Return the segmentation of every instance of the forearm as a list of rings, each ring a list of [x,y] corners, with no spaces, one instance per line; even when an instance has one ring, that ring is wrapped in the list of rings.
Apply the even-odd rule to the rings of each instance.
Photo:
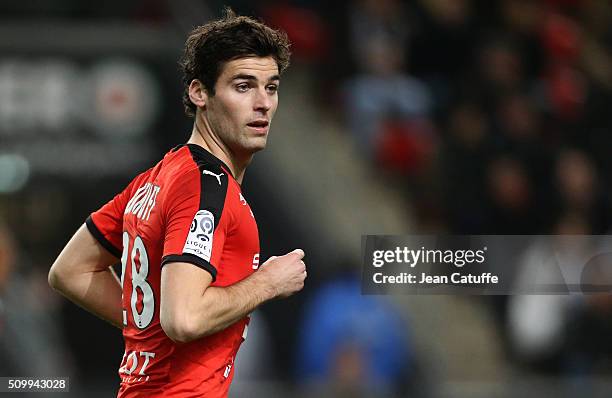
[[[238,283],[225,287],[211,287],[212,275],[188,263],[175,262],[167,264],[163,269],[161,278],[160,323],[169,338],[177,342],[185,343],[222,330],[247,315],[264,302],[277,297],[287,297],[302,289],[306,275],[305,265],[302,259],[304,255],[302,249],[297,249],[281,257],[271,257],[257,271]]]
[[[212,334],[227,327],[250,313],[263,303],[271,299],[275,296],[274,291],[267,284],[263,283],[262,274],[255,273],[250,277],[234,285],[226,287],[209,287],[204,293],[202,303],[202,309],[205,315],[204,317],[205,321],[200,323],[200,328],[206,331],[207,334]]]
[[[264,273],[260,271],[233,285],[225,287],[207,287],[198,299],[192,301],[190,306],[182,313],[188,318],[183,321],[189,325],[187,335],[183,340],[189,341],[212,334],[224,329],[250,313],[260,305],[276,296],[274,290],[266,281]]]
[[[49,272],[48,280],[51,287],[75,303],[97,316],[122,329],[122,305],[121,301],[122,293],[120,282],[109,265],[115,263],[118,259],[108,252],[97,242],[83,224],[71,239],[55,261]]]
[[[100,318],[121,329],[123,327],[122,322],[122,290],[119,282],[110,267],[103,270],[97,271],[91,271],[79,274],[59,276],[57,281],[52,285],[57,291],[76,304]]]

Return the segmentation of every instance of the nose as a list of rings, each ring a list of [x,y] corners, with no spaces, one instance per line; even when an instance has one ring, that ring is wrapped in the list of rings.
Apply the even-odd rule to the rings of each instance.
[[[265,86],[256,91],[256,96],[254,104],[254,110],[259,111],[263,113],[267,113],[271,108],[273,104],[273,99],[271,95],[267,92]]]

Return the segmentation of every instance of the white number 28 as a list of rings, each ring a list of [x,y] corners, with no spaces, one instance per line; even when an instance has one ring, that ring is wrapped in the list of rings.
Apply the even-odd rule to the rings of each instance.
[[[142,239],[138,236],[135,238],[130,253],[130,237],[128,233],[124,231],[123,236],[123,251],[121,259],[122,268],[121,281],[122,289],[124,285],[124,281],[128,259],[128,252],[131,266],[131,275],[132,289],[130,299],[130,304],[134,324],[140,329],[146,328],[151,322],[153,318],[155,305],[154,300],[153,289],[146,280],[149,270],[149,262],[146,248]],[[139,290],[142,294],[142,309],[139,313],[137,307]],[[127,327],[127,310],[123,309],[123,324]],[[141,265],[137,268],[137,262]]]

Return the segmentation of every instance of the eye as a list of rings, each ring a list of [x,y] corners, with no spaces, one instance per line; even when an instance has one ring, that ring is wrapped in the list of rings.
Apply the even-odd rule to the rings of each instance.
[[[267,91],[271,93],[276,93],[278,90],[278,85],[273,84],[269,84],[271,85],[266,86]]]
[[[248,91],[249,87],[248,83],[240,83],[236,85],[236,90],[239,92],[243,93]]]

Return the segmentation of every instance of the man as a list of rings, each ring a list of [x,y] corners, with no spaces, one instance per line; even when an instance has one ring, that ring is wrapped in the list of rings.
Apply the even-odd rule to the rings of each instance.
[[[286,297],[302,289],[306,273],[302,250],[271,258],[259,269],[259,243],[256,222],[239,186],[254,153],[265,147],[270,123],[278,105],[279,76],[289,63],[289,43],[285,35],[247,17],[238,17],[228,10],[222,19],[197,28],[188,37],[182,62],[185,91],[183,100],[188,114],[196,118],[189,142],[171,150],[157,165],[136,177],[126,189],[89,217],[68,243],[51,268],[49,278],[50,285],[77,304],[122,329],[126,347],[119,371],[121,379],[119,397],[179,396],[184,397],[225,397],[235,370],[233,364],[238,348],[246,336],[249,313],[262,303],[276,297]],[[121,281],[109,268],[119,257],[122,265]]]

